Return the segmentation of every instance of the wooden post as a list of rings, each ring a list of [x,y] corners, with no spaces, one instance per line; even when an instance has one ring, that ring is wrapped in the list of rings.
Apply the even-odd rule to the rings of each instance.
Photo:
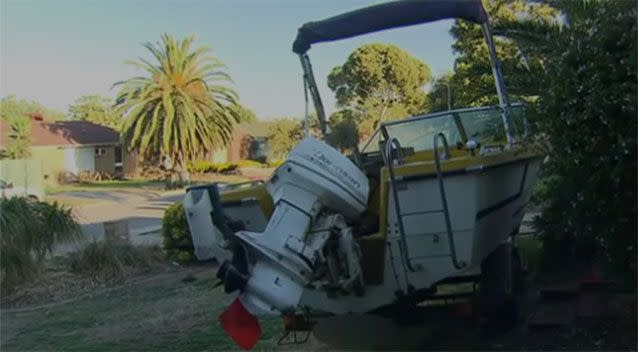
[[[123,243],[127,244],[130,243],[130,236],[129,231],[128,220],[118,220],[116,221],[104,222],[104,226],[105,240],[112,243]]]

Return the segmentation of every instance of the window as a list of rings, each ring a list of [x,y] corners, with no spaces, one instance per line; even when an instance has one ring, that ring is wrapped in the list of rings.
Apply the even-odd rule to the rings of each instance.
[[[99,148],[95,148],[95,155],[98,156],[102,156],[106,154],[106,150],[105,148],[97,147]]]
[[[386,128],[390,137],[397,138],[403,148],[413,148],[415,152],[423,151],[432,149],[434,136],[440,132],[444,134],[449,144],[454,145],[460,142],[464,142],[466,138],[474,140],[479,143],[484,144],[506,143],[507,139],[505,133],[501,111],[499,107],[490,107],[486,108],[466,109],[455,111],[450,113],[434,114],[430,117],[426,116],[386,124]],[[513,104],[510,109],[510,116],[511,132],[515,140],[520,140],[525,134],[525,110],[522,104]],[[379,141],[382,136],[378,129],[363,149],[364,153],[378,152]],[[462,125],[463,131],[458,130]]]
[[[451,146],[461,140],[461,136],[454,121],[451,114],[445,114],[440,116],[430,118],[420,119],[386,125],[389,136],[398,139],[402,147],[407,148],[413,148],[415,152],[423,151],[432,149],[434,136],[439,133],[443,133]],[[381,135],[378,130],[363,151],[365,153],[374,152],[378,151],[379,141]]]
[[[506,142],[505,130],[503,124],[502,114],[500,109],[496,108],[494,109],[488,109],[472,111],[460,112],[459,116],[466,132],[468,139],[472,139],[482,144],[499,143]],[[516,139],[522,138],[524,133],[524,126],[525,110],[522,105],[516,105],[510,107],[510,118],[511,134]]]
[[[419,120],[414,121],[410,123],[405,123],[387,126],[388,134],[398,139],[402,147],[407,148],[413,148],[415,152],[431,150],[433,147],[434,136],[439,133],[443,133],[450,145],[454,145],[462,139],[453,118],[451,114],[442,115],[442,116]]]

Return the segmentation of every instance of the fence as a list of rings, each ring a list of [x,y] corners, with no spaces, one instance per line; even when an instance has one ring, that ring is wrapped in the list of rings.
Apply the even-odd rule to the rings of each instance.
[[[37,160],[31,159],[23,159],[9,160],[5,159],[0,161],[0,179],[7,183],[11,183],[15,189],[24,190],[24,193],[44,195],[44,189],[43,182],[44,180],[41,163]]]

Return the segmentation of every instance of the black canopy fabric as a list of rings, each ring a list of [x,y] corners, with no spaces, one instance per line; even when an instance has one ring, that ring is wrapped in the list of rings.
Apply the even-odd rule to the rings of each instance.
[[[451,18],[458,18],[482,24],[488,20],[480,0],[402,0],[371,6],[319,21],[306,23],[299,30],[293,45],[293,53],[302,54],[309,50],[311,45],[315,43],[338,40],[387,29],[413,25]]]

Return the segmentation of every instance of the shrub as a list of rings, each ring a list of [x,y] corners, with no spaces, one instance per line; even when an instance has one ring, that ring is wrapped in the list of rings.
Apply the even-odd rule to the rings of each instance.
[[[534,204],[539,205],[543,205],[547,200],[552,198],[551,190],[550,189],[550,185],[557,180],[557,176],[548,176],[546,177],[541,177],[537,182],[532,191],[531,200]]]
[[[215,164],[212,162],[204,160],[199,160],[192,162],[187,165],[187,169],[189,172],[196,173],[203,173],[214,172],[215,170]]]
[[[215,164],[215,172],[222,174],[226,174],[231,172],[237,169],[237,164],[235,164],[228,162],[224,162],[226,163],[219,163]]]
[[[229,162],[221,163],[214,163],[210,161],[204,160],[198,160],[193,162],[192,162],[187,165],[187,171],[194,173],[228,173],[237,169],[237,165]]]
[[[239,160],[237,164],[238,167],[245,167],[262,168],[265,166],[264,164],[254,160]]]
[[[637,158],[636,117],[638,103],[636,91],[638,31],[636,27],[635,5],[621,2],[584,2],[566,2],[576,10],[568,13],[567,26],[550,40],[543,39],[543,43],[550,43],[551,65],[547,66],[549,79],[540,99],[537,129],[548,137],[550,157],[544,171],[555,177],[547,182],[547,204],[538,223],[543,240],[543,248],[557,259],[572,260],[594,255],[597,260],[606,262],[620,274],[626,275],[626,283],[635,288],[636,270],[636,162]]]
[[[284,162],[284,160],[273,160],[268,163],[268,166],[272,168],[276,168],[283,164]]]
[[[188,226],[188,224],[182,202],[177,202],[166,209],[162,221],[162,228],[163,246],[166,252],[168,259],[183,263],[191,262],[194,258],[194,249]]]
[[[79,251],[74,252],[69,255],[69,264],[71,272],[89,277],[93,279],[110,281],[122,278],[127,272],[139,269],[145,269],[150,267],[154,264],[161,262],[161,251],[153,247],[140,247],[122,243],[114,243],[105,241],[91,243]]]
[[[52,252],[54,246],[59,243],[77,239],[80,235],[80,229],[71,212],[70,208],[59,204],[36,201],[20,197],[6,199],[0,199],[0,268],[2,273],[1,280],[3,290],[11,290],[14,286],[35,274],[41,266],[41,262],[47,254]]]

